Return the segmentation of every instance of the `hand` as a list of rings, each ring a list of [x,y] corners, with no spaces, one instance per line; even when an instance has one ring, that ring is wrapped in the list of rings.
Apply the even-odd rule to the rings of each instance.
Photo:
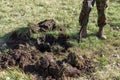
[[[107,9],[109,1],[107,0],[105,6]]]
[[[88,6],[89,8],[93,8],[92,3],[93,0],[88,0]]]

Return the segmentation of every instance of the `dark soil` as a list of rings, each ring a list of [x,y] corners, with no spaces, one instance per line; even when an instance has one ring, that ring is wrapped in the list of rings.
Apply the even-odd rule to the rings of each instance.
[[[11,33],[6,43],[10,50],[7,53],[3,54],[0,55],[0,69],[5,69],[9,67],[19,66],[25,73],[29,73],[27,72],[34,74],[38,76],[38,80],[42,79],[43,80],[64,80],[64,77],[78,77],[84,74],[88,74],[94,71],[94,67],[91,64],[91,60],[85,56],[80,55],[76,55],[75,53],[68,52],[67,50],[68,48],[74,46],[70,43],[69,38],[69,36],[65,34],[61,34],[61,30],[62,32],[63,30],[63,28],[58,27],[53,19],[49,19],[51,20],[45,20],[37,24],[31,23],[28,26],[28,28],[24,28],[23,30],[17,30]],[[56,30],[60,32],[57,36],[55,36],[51,34],[47,34],[47,32],[52,31],[53,31]],[[59,59],[57,54],[59,54],[59,56],[64,56],[64,54],[68,54],[69,55],[65,57],[67,58],[63,58]],[[37,36],[37,38],[32,37],[32,34],[43,34],[39,36]]]

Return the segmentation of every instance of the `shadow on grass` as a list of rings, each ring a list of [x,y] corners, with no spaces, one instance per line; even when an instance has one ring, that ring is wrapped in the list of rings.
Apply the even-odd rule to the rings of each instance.
[[[75,33],[71,33],[70,35],[70,39],[72,39],[77,40],[79,35],[79,33],[77,32]],[[87,37],[84,38],[88,38],[92,36],[97,36],[97,33],[90,33],[92,34],[87,34]]]
[[[23,28],[19,28],[15,30],[8,33],[1,36],[0,35],[0,40],[5,40],[6,41],[14,31],[18,32],[20,32],[18,33],[23,32],[27,29],[29,28],[27,27],[21,27]]]

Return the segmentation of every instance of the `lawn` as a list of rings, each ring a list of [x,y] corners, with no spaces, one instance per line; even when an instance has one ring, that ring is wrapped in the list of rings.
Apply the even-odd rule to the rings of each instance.
[[[77,36],[77,34],[80,28],[78,18],[79,20],[79,15],[81,8],[82,4],[82,0],[0,0],[0,39],[5,40],[7,36],[5,35],[8,33],[19,28],[23,27],[27,27],[28,23],[32,23],[30,22],[37,23],[41,21],[41,20],[48,19],[54,19],[57,23],[58,24],[67,28],[67,32],[74,37],[75,36]],[[102,40],[98,39],[95,35],[98,29],[97,24],[97,14],[96,7],[95,5],[90,15],[90,18],[89,23],[87,28],[89,36],[87,38],[83,38],[81,43],[78,44],[76,40],[72,38],[71,39],[71,40],[74,45],[74,47],[70,49],[72,51],[81,54],[86,55],[93,59],[93,63],[96,67],[96,71],[90,75],[90,76],[94,77],[95,80],[120,80],[120,14],[119,16],[120,10],[120,1],[118,0],[110,0],[109,6],[107,10],[106,11],[107,15],[108,23],[105,27],[105,33],[107,37],[107,40]],[[16,67],[17,68],[8,69],[5,71],[0,71],[0,80],[33,80],[34,77],[30,74],[31,75],[26,74],[20,70]],[[90,80],[89,76],[85,76],[75,80]]]

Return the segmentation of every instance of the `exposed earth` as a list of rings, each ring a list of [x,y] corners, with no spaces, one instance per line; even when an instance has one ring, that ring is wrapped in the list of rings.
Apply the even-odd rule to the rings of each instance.
[[[91,59],[86,56],[75,53],[72,52],[68,50],[71,47],[73,47],[72,42],[71,44],[69,40],[70,36],[69,35],[65,33],[65,29],[61,26],[56,25],[56,22],[52,19],[48,19],[50,20],[45,20],[38,23],[39,24],[29,23],[27,28],[24,28],[11,32],[6,43],[5,43],[9,50],[5,53],[4,54],[0,54],[0,69],[3,70],[8,68],[11,67],[19,66],[25,73],[30,73],[36,75],[37,75],[36,80],[64,80],[64,77],[71,77],[76,78],[85,74],[87,75],[90,74],[95,71],[94,65],[93,67],[91,64]],[[56,35],[54,35],[50,33],[51,31],[53,32],[57,31],[59,33]]]

